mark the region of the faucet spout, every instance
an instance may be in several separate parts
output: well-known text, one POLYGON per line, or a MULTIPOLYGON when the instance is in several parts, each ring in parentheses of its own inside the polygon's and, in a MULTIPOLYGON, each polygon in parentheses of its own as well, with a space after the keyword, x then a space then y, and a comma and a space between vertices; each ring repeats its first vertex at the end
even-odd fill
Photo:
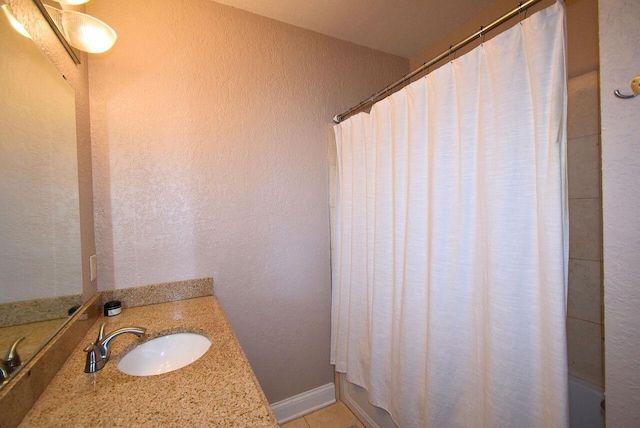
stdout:
POLYGON ((123 334, 128 333, 134 334, 139 337, 145 334, 146 329, 141 327, 125 327, 116 330, 112 332, 96 344, 100 346, 103 351, 103 355, 107 355, 108 360, 110 353, 110 344, 114 338, 123 334))
POLYGON ((85 369, 85 373, 94 373, 103 368, 106 363, 110 358, 110 345, 114 338, 123 334, 128 333, 134 334, 139 337, 145 334, 146 329, 141 327, 124 327, 116 330, 105 336, 105 329, 106 323, 102 323, 98 336, 98 337, 94 343, 88 345, 84 350, 87 354, 85 369))

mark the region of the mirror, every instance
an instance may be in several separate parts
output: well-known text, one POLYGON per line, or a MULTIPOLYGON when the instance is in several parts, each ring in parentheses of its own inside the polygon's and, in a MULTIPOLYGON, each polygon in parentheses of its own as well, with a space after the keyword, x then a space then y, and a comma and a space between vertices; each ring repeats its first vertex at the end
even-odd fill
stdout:
POLYGON ((52 337, 69 317, 70 309, 82 303, 82 288, 77 161, 75 97, 73 89, 33 41, 14 30, 6 14, 0 12, 0 122, 0 358, 4 359, 11 344, 20 337, 25 337, 17 347, 23 365, 52 337))

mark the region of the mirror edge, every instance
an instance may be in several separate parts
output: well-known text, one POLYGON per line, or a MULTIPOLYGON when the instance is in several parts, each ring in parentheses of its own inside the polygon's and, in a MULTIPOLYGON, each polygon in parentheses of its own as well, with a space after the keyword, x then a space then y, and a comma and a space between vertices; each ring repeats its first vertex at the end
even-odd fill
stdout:
POLYGON ((80 60, 62 33, 46 10, 41 0, 32 0, 36 5, 63 46, 75 64, 80 64, 80 60))

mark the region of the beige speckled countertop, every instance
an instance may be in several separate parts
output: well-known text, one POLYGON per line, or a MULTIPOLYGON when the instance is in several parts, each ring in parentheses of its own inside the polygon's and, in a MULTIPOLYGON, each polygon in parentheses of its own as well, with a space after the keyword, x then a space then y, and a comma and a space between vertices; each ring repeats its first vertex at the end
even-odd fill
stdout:
POLYGON ((276 420, 218 301, 214 296, 124 309, 120 316, 99 319, 78 346, 25 418, 20 426, 57 427, 103 426, 108 427, 155 426, 227 427, 278 427, 276 420), (116 363, 136 342, 178 331, 198 332, 209 337, 213 343, 203 357, 182 369, 156 376, 139 377, 126 375, 117 369, 116 363), (95 376, 84 373, 85 355, 83 348, 95 339, 101 322, 107 322, 106 334, 117 328, 128 326, 147 327, 147 334, 140 340, 133 335, 123 335, 113 340, 111 359, 95 376))

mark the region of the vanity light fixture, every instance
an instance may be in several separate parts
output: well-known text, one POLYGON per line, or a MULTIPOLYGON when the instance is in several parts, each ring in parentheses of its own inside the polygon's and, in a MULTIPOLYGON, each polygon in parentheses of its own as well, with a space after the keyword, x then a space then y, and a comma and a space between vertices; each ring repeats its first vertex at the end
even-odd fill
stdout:
MULTIPOLYGON (((108 25, 102 21, 85 13, 70 10, 58 9, 48 5, 44 6, 51 17, 71 46, 83 51, 90 53, 102 53, 110 49, 114 44, 117 38, 115 31, 108 25)), ((62 4, 81 4, 79 3, 72 3, 73 0, 59 2, 62 4)))
POLYGON ((17 32, 26 37, 30 39, 32 38, 21 23, 16 19, 11 10, 7 4, 0 0, 0 6, 11 25, 17 32))

